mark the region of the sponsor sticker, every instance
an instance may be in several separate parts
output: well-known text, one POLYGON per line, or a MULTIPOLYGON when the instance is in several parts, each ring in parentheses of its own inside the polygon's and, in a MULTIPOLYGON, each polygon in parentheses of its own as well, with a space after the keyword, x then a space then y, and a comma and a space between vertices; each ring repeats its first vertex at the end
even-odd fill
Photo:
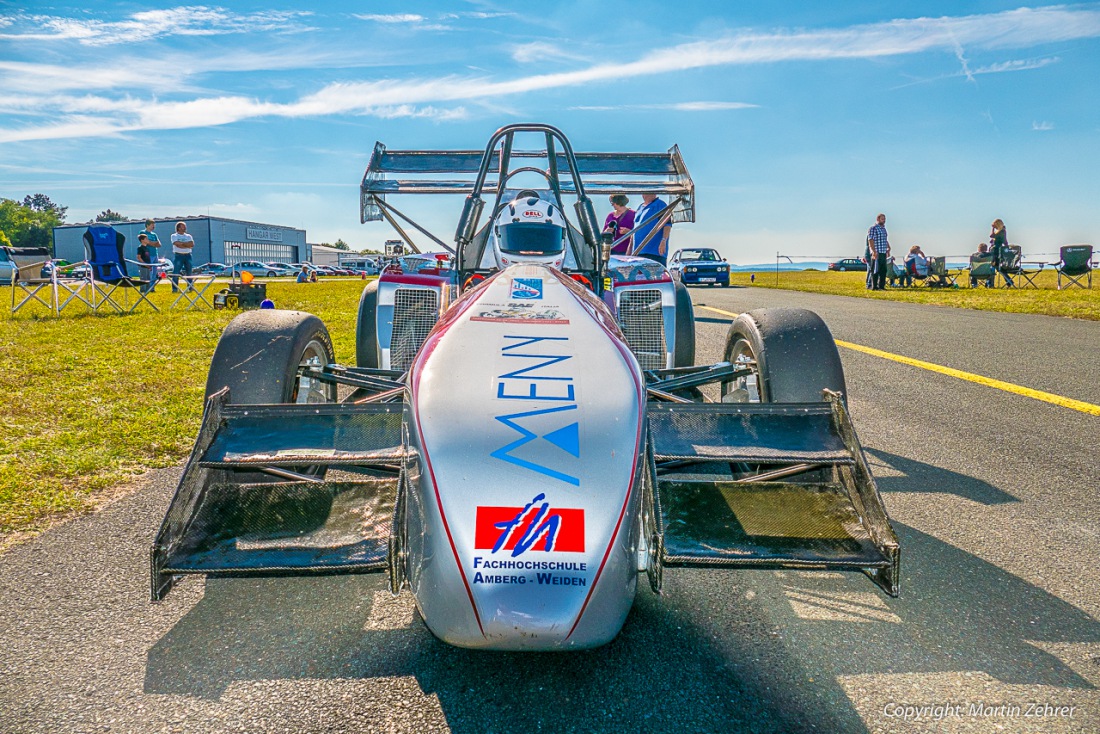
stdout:
POLYGON ((543 279, 539 278, 514 278, 512 282, 511 293, 511 299, 520 300, 541 300, 543 297, 543 279))
POLYGON ((552 508, 541 492, 531 502, 521 507, 478 506, 476 511, 475 550, 488 550, 492 552, 508 551, 513 558, 529 551, 562 552, 585 552, 584 510, 580 508, 552 508))

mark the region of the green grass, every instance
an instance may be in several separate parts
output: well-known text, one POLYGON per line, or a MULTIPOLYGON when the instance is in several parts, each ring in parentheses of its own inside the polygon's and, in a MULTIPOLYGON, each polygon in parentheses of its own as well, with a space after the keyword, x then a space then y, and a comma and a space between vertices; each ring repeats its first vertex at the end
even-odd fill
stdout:
MULTIPOLYGON (((153 297, 163 312, 155 314, 147 307, 132 315, 81 315, 73 306, 59 319, 48 316, 45 308, 28 307, 14 317, 9 314, 10 288, 0 286, 0 392, 4 397, 0 417, 0 547, 6 534, 42 528, 53 518, 87 510, 148 469, 176 465, 188 455, 200 422, 206 373, 219 336, 236 311, 167 312, 172 296, 163 285, 153 297)), ((780 272, 779 287, 814 292, 979 309, 1100 319, 1100 289, 1054 291, 1054 273, 1042 273, 1043 290, 895 289, 874 293, 865 290, 863 273, 780 272)), ((340 279, 305 285, 285 281, 268 283, 268 294, 280 308, 304 310, 318 315, 330 328, 338 362, 353 363, 356 312, 363 281, 340 279)), ((753 287, 776 288, 776 273, 759 271, 753 287)), ((749 273, 734 273, 734 285, 749 286, 749 273)))
MULTIPOLYGON (((957 289, 937 289, 920 286, 908 288, 888 288, 884 291, 870 291, 865 288, 865 272, 781 271, 777 277, 774 271, 757 271, 753 287, 776 288, 846 296, 947 306, 980 310, 1051 315, 1100 321, 1100 289, 1089 290, 1078 288, 1056 291, 1056 275, 1052 269, 1041 273, 1036 281, 1040 289, 1023 288, 1003 289, 969 288, 965 273, 957 279, 961 287, 957 289)), ((750 273, 731 273, 732 285, 750 286, 750 273)))
MULTIPOLYGON (((58 320, 36 305, 10 316, 10 287, 0 288, 0 365, 0 392, 4 397, 0 418, 0 535, 41 528, 54 516, 88 509, 115 487, 126 484, 149 468, 172 466, 188 455, 199 425, 207 369, 219 336, 236 312, 207 310, 199 312, 166 311, 174 297, 164 285, 152 297, 163 312, 157 313, 144 305, 134 315, 82 315, 71 305, 58 320)), ((281 308, 305 310, 320 316, 330 328, 338 361, 353 364, 355 321, 362 280, 343 279, 314 284, 268 283, 268 295, 281 308)))

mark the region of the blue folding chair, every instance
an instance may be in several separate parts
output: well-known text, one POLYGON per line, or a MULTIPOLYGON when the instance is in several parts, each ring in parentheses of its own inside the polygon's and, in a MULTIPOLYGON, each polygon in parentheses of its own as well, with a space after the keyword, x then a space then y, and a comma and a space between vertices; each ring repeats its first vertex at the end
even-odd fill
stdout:
POLYGON ((158 308, 143 292, 148 285, 148 281, 129 277, 126 266, 128 262, 139 265, 136 261, 127 261, 124 256, 125 237, 108 225, 98 224, 89 226, 83 237, 86 251, 92 289, 92 309, 97 312, 102 306, 109 306, 119 313, 132 313, 143 301, 159 312, 158 308), (119 288, 123 289, 123 294, 133 291, 137 297, 132 306, 128 304, 130 299, 126 296, 126 307, 116 301, 114 295, 119 288), (101 298, 97 302, 97 295, 101 298))

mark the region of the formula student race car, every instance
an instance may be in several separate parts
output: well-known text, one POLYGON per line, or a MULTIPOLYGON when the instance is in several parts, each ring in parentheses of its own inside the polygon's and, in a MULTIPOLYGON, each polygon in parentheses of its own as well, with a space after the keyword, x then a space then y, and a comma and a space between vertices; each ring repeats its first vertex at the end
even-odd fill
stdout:
POLYGON ((815 313, 790 309, 759 310, 740 316, 730 326, 721 364, 695 366, 692 304, 662 266, 646 259, 609 256, 613 243, 600 240, 590 193, 664 193, 670 200, 657 223, 694 221, 694 187, 677 147, 662 154, 576 153, 559 129, 524 123, 497 130, 483 151, 390 151, 377 143, 361 187, 362 220, 389 220, 409 251, 364 288, 358 313, 356 367, 335 364, 329 332, 319 318, 300 312, 262 310, 240 314, 225 330, 216 348, 206 386, 207 402, 199 438, 151 551, 152 598, 159 601, 182 574, 279 576, 387 572, 392 593, 410 589, 427 628, 446 643, 473 648, 520 650, 584 649, 616 637, 633 603, 639 574, 658 592, 666 568, 860 570, 891 596, 898 593, 899 547, 845 407, 843 371, 831 333, 815 313), (466 194, 452 249, 388 201, 400 194, 466 194), (439 254, 421 254, 405 224, 435 241, 439 254), (516 136, 537 140, 534 151, 516 147, 516 136))

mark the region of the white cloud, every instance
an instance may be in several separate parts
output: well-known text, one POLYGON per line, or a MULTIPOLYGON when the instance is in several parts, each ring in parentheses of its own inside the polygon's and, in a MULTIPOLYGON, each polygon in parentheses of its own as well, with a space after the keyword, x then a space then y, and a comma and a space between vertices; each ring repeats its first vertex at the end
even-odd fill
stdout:
POLYGON ((1049 131, 1054 129, 1055 127, 1054 123, 1047 121, 1033 121, 1032 126, 1032 131, 1049 131))
POLYGON ((576 106, 568 108, 572 110, 593 111, 663 110, 686 111, 692 112, 699 111, 713 111, 743 109, 758 108, 760 105, 740 102, 694 101, 687 102, 655 104, 576 106))
POLYGON ((423 15, 407 13, 405 14, 353 14, 353 17, 362 20, 391 24, 408 23, 420 23, 426 20, 423 15))
POLYGON ((6 17, 8 32, 0 33, 0 38, 18 40, 73 41, 92 46, 124 44, 132 44, 139 40, 147 41, 166 36, 220 35, 271 31, 284 32, 305 30, 295 21, 312 14, 306 11, 265 11, 248 14, 237 14, 222 8, 199 6, 181 6, 174 8, 145 11, 131 14, 121 21, 105 21, 87 18, 70 18, 40 14, 26 14, 6 17))
MULTIPOLYGON (((139 100, 128 97, 115 101, 67 96, 42 96, 36 111, 60 117, 43 126, 0 130, 0 142, 48 138, 119 134, 124 131, 221 125, 252 118, 346 115, 433 117, 442 120, 461 118, 467 113, 462 106, 450 108, 451 103, 477 103, 545 90, 580 86, 596 82, 632 80, 665 73, 710 67, 791 61, 868 58, 936 51, 960 54, 962 47, 992 49, 1019 47, 1100 36, 1100 10, 1060 7, 1015 10, 979 16, 905 19, 838 29, 739 34, 664 48, 632 61, 606 62, 570 71, 497 79, 487 75, 418 79, 391 79, 333 83, 289 102, 264 101, 240 95, 222 95, 181 101, 139 100), (97 104, 100 118, 91 115, 97 104)), ((200 8, 209 23, 224 28, 264 23, 270 15, 230 16, 225 10, 200 8)), ((179 8, 149 16, 135 14, 163 33, 184 15, 198 15, 197 9, 182 15, 179 8)), ((694 111, 751 107, 747 103, 725 102, 674 102, 667 108, 694 111)), ((996 73, 1039 67, 1054 60, 1009 62, 964 73, 996 73)), ((516 49, 521 56, 547 52, 545 46, 530 44, 516 49)), ((41 79, 65 75, 58 67, 36 67, 41 79)), ((0 64, 9 78, 18 74, 13 64, 0 64)), ((105 85, 104 74, 90 73, 91 79, 105 85)), ((85 24, 68 29, 73 35, 92 26, 85 24)), ((412 20, 412 13, 396 17, 412 20)))
POLYGON ((515 46, 511 53, 513 59, 520 63, 528 63, 546 60, 581 60, 581 56, 567 52, 560 45, 546 42, 532 42, 515 46))

